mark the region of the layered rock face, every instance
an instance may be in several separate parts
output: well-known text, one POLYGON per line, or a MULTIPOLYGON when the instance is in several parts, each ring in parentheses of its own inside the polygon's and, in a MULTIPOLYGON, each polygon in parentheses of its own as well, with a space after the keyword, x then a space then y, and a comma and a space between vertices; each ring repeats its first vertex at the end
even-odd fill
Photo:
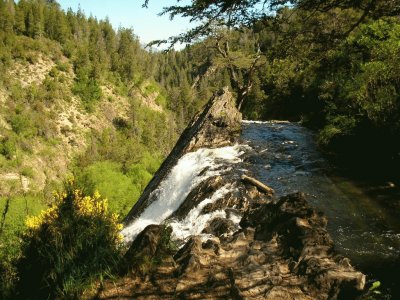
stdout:
MULTIPOLYGON (((353 268, 348 259, 335 254, 333 242, 326 229, 327 219, 310 207, 301 192, 277 199, 269 189, 249 177, 242 176, 244 171, 233 168, 222 174, 210 177, 196 186, 187 196, 179 207, 164 224, 147 226, 136 238, 125 256, 132 263, 129 274, 116 282, 106 283, 96 296, 101 299, 261 299, 355 299, 365 287, 365 276, 353 268), (208 218, 198 233, 179 240, 175 232, 177 225, 186 220, 195 210, 199 217, 191 221, 192 226, 196 226, 204 216, 208 218), (221 197, 213 197, 220 192, 221 197)), ((171 164, 186 152, 203 147, 217 147, 235 142, 241 115, 236 111, 230 94, 226 92, 213 99, 186 130, 168 160, 162 168, 171 168, 171 164)), ((151 198, 151 192, 162 179, 155 179, 141 199, 142 203, 132 209, 130 216, 134 218, 151 198)), ((160 170, 158 176, 163 176, 169 170, 160 170)))

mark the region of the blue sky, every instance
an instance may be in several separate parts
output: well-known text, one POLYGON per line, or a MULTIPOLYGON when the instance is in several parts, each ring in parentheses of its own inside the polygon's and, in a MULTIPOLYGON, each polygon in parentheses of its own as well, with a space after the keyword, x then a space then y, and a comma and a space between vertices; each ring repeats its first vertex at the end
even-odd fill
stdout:
POLYGON ((88 17, 91 14, 99 19, 104 19, 107 15, 115 30, 120 26, 124 27, 133 28, 134 32, 140 39, 142 43, 147 43, 150 41, 158 39, 165 39, 172 35, 176 35, 186 30, 192 26, 187 19, 177 18, 170 22, 168 15, 160 17, 157 15, 162 9, 162 7, 177 3, 173 0, 150 0, 148 9, 142 8, 143 0, 58 0, 58 2, 64 10, 71 8, 75 11, 80 7, 88 17))

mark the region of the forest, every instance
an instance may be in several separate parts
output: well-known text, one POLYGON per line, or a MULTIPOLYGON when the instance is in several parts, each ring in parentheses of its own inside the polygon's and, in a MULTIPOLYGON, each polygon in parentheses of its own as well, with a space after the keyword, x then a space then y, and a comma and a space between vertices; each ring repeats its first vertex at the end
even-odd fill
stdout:
POLYGON ((131 28, 114 28, 108 19, 100 20, 81 11, 63 10, 55 0, 0 0, 0 298, 32 299, 77 298, 94 283, 119 272, 122 246, 117 233, 123 218, 141 194, 187 124, 215 92, 226 86, 233 92, 245 120, 287 120, 299 122, 314 131, 319 147, 335 165, 359 171, 367 165, 370 172, 397 174, 400 163, 400 8, 396 1, 299 0, 295 1, 195 1, 165 8, 163 14, 188 16, 202 24, 184 34, 145 47, 131 28), (169 52, 158 51, 153 46, 163 43, 170 45, 169 52), (187 46, 179 51, 172 48, 176 42, 186 42, 187 46), (262 5, 269 6, 269 14, 261 13, 262 5), (81 253, 85 243, 91 243, 85 253, 81 253), (83 261, 86 256, 92 256, 93 260, 83 261))

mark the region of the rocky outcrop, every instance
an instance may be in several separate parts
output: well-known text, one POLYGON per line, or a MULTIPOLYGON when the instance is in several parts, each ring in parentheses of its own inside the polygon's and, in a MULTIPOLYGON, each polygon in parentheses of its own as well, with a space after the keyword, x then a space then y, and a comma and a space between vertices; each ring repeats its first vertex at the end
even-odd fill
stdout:
MULTIPOLYGON (((129 281, 125 278, 104 289, 99 295, 99 299, 107 299, 112 296, 121 299, 293 299, 305 300, 318 299, 355 299, 364 288, 365 276, 353 268, 348 259, 335 254, 332 241, 326 230, 327 219, 309 206, 301 192, 287 196, 275 201, 265 194, 256 196, 254 203, 248 195, 247 201, 253 203, 248 208, 235 210, 244 213, 238 229, 231 220, 224 218, 214 218, 203 231, 211 236, 205 240, 199 236, 193 236, 178 250, 173 251, 162 259, 162 263, 155 268, 150 276, 145 279, 138 275, 139 271, 133 272, 129 281)), ((156 253, 160 247, 160 232, 163 232, 160 226, 150 225, 136 239, 129 253, 156 253)), ((242 186, 244 196, 251 186, 242 186)), ((231 210, 236 205, 232 203, 231 210)))
POLYGON ((125 218, 125 223, 128 223, 135 219, 147 206, 155 200, 152 193, 166 177, 173 166, 175 166, 180 157, 186 153, 202 148, 215 148, 234 144, 237 140, 240 133, 241 123, 241 113, 235 108, 235 101, 230 91, 225 88, 211 99, 200 113, 196 115, 182 134, 170 154, 165 160, 150 182, 137 202, 125 218))
MULTIPOLYGON (((334 250, 334 244, 326 229, 327 219, 323 214, 310 207, 302 193, 297 193, 276 199, 272 189, 237 167, 206 179, 193 188, 168 220, 160 225, 149 225, 137 236, 126 254, 126 258, 130 265, 130 273, 121 279, 105 285, 97 295, 98 299, 268 299, 297 299, 301 300, 322 299, 355 299, 365 286, 365 276, 353 268, 348 259, 336 254, 334 250), (196 226, 201 217, 204 226, 190 235, 181 235, 179 240, 170 240, 172 228, 167 225, 185 224, 183 231, 196 226)), ((230 94, 226 91, 210 102, 202 113, 196 117, 181 138, 174 150, 148 187, 128 218, 135 218, 151 200, 151 195, 167 172, 180 156, 199 147, 223 146, 234 142, 241 116, 235 110, 230 94)))

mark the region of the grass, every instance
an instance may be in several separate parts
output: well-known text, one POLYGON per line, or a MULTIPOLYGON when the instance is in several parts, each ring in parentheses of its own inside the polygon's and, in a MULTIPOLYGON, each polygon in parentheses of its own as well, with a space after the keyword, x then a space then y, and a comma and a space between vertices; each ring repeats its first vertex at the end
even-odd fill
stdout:
POLYGON ((77 176, 77 180, 80 187, 84 189, 86 193, 92 193, 96 190, 109 200, 109 206, 111 211, 123 216, 129 211, 140 195, 140 189, 134 184, 132 182, 130 178, 122 173, 120 169, 120 165, 117 163, 109 161, 100 161, 102 162, 97 162, 87 167, 77 176))
POLYGON ((0 298, 6 298, 10 296, 10 291, 16 278, 15 262, 21 254, 21 240, 20 235, 25 228, 25 218, 29 215, 33 216, 39 214, 41 210, 47 208, 40 196, 32 195, 21 196, 21 195, 10 197, 0 197, 0 279, 0 298))

